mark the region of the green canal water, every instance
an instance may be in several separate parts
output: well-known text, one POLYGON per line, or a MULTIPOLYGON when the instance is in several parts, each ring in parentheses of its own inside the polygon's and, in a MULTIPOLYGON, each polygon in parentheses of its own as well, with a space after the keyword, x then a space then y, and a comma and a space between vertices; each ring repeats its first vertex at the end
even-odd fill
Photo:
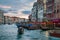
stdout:
POLYGON ((28 30, 24 29, 24 33, 22 34, 18 34, 18 30, 16 26, 17 25, 11 24, 13 25, 9 25, 5 24, 7 25, 0 25, 0 40, 60 40, 60 38, 57 38, 49 36, 49 35, 48 31, 36 30, 28 30))

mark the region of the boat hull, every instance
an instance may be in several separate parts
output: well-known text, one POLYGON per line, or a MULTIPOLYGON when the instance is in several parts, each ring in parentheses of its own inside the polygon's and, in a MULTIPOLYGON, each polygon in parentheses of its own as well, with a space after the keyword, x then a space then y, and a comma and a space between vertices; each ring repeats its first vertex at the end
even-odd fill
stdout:
POLYGON ((59 37, 60 39, 60 33, 50 33, 50 36, 57 37, 59 37))

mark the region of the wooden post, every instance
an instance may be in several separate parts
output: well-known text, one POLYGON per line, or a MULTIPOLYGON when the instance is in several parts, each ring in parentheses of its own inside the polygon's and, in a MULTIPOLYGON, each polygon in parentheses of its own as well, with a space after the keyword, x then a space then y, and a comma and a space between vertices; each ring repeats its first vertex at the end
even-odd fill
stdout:
POLYGON ((55 28, 55 22, 54 24, 54 30, 55 28))

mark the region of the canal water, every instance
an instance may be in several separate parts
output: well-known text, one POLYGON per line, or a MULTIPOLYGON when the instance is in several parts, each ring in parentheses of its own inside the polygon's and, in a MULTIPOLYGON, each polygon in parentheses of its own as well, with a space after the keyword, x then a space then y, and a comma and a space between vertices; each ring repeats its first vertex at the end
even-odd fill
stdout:
POLYGON ((28 30, 24 29, 24 33, 22 34, 18 34, 18 30, 16 26, 17 25, 11 24, 13 25, 4 24, 6 25, 0 25, 0 40, 60 40, 60 38, 57 38, 49 36, 49 35, 48 31, 36 30, 28 30))

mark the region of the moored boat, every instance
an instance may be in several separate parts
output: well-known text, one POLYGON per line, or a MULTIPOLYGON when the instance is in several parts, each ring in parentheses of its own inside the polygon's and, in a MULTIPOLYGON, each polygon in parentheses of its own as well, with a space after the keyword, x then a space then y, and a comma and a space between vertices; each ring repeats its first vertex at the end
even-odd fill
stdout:
POLYGON ((59 37, 60 39, 60 30, 55 30, 50 32, 50 36, 57 37, 59 37))

